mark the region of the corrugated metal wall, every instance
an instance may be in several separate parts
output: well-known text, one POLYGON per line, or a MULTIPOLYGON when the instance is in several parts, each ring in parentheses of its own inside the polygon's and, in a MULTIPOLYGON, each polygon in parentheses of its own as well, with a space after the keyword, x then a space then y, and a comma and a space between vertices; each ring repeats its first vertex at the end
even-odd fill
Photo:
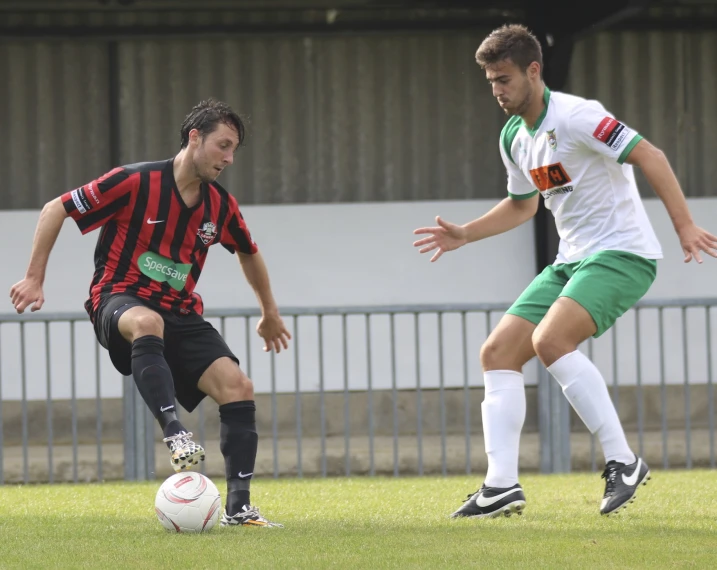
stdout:
POLYGON ((442 35, 378 36, 255 39, 185 42, 179 40, 128 42, 121 45, 123 161, 137 160, 152 154, 168 155, 176 149, 178 124, 194 102, 209 95, 225 99, 249 117, 250 139, 224 180, 243 202, 315 202, 391 200, 472 197, 500 186, 503 176, 494 166, 498 134, 503 120, 473 60, 475 41, 471 37, 442 35))
POLYGON ((103 43, 51 42, 0 43, 0 162, 0 207, 4 209, 36 208, 56 195, 93 177, 108 166, 108 81, 107 52, 103 43))
MULTIPOLYGON (((600 34, 577 44, 571 64, 569 90, 575 94, 600 100, 608 109, 665 151, 686 193, 690 196, 717 196, 717 54, 717 31, 696 33, 662 32, 600 34)), ((643 195, 654 195, 639 172, 638 179, 643 195)))
MULTIPOLYGON (((244 203, 314 202, 504 197, 504 172, 498 155, 497 138, 504 120, 472 56, 483 34, 457 33, 263 37, 232 39, 203 39, 121 40, 118 49, 120 163, 169 157, 178 149, 178 126, 189 108, 202 97, 213 96, 227 100, 249 119, 248 143, 221 181, 244 203)), ((32 208, 110 168, 109 58, 107 44, 66 41, 0 43, 0 74, 10 80, 0 83, 1 178, 6 184, 0 191, 4 208, 32 208)), ((574 54, 569 91, 600 99, 605 106, 666 151, 689 196, 717 195, 713 182, 717 177, 717 108, 713 105, 717 78, 717 33, 642 32, 600 33, 580 43, 574 54)))

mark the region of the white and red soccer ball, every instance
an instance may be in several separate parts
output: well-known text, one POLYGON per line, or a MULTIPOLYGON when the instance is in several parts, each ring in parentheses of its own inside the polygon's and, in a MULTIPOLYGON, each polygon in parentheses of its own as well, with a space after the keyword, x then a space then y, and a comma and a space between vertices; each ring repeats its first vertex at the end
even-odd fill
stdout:
POLYGON ((216 524, 220 514, 221 506, 221 498, 217 488, 212 481, 200 473, 192 472, 181 472, 173 475, 166 479, 157 492, 155 500, 155 511, 160 522, 169 531, 185 533, 196 533, 207 532, 216 524))

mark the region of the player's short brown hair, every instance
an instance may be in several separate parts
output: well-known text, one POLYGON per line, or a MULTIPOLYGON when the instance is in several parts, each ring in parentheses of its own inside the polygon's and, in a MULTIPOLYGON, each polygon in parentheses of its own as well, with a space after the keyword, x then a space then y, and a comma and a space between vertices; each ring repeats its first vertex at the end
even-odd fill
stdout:
POLYGON ((509 59, 524 72, 531 63, 535 62, 539 63, 542 73, 543 62, 541 45, 535 36, 525 26, 517 24, 509 24, 496 29, 485 38, 478 49, 476 55, 476 59, 481 68, 509 59))
POLYGON ((238 114, 227 104, 211 98, 200 102, 194 106, 190 112, 185 118, 181 126, 181 148, 186 148, 189 141, 189 132, 194 129, 198 130, 202 138, 216 130, 217 126, 223 123, 237 131, 240 146, 244 140, 245 134, 244 124, 238 114))

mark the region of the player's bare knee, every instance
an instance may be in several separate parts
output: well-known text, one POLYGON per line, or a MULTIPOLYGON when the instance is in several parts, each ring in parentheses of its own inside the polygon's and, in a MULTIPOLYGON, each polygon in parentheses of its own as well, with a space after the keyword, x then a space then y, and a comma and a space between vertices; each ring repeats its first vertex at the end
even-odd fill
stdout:
POLYGON ((121 314, 118 323, 118 329, 123 338, 131 343, 144 336, 157 336, 163 339, 164 331, 164 322, 161 316, 157 313, 145 307, 132 307, 121 314))
POLYGON ((510 349, 503 340, 490 336, 481 347, 480 356, 481 365, 484 371, 508 369, 512 368, 510 349))
POLYGON ((218 396, 221 401, 220 404, 254 399, 253 383, 243 371, 237 366, 234 373, 228 375, 220 380, 218 388, 218 396))
POLYGON ((130 326, 132 334, 132 341, 145 336, 151 335, 163 338, 164 324, 162 317, 157 312, 146 310, 139 314, 133 315, 130 326))
POLYGON ((562 356, 575 350, 574 346, 559 335, 539 326, 534 332, 532 338, 533 347, 537 356, 545 366, 550 366, 562 356))
POLYGON ((214 362, 200 380, 199 388, 207 394, 220 405, 233 402, 254 399, 253 383, 241 369, 237 363, 229 358, 222 358, 214 362))

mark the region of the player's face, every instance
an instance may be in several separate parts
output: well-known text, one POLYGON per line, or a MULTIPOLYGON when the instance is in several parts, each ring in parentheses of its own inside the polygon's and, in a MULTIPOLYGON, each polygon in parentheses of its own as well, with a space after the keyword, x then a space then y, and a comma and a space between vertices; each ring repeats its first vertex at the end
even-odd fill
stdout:
POLYGON ((239 145, 239 137, 237 131, 230 126, 220 123, 214 131, 202 138, 198 138, 198 145, 194 153, 193 160, 197 176, 203 183, 213 182, 225 168, 233 163, 234 153, 239 145))
POLYGON ((500 106, 508 116, 521 115, 527 111, 533 96, 533 88, 527 72, 523 71, 510 60, 505 60, 485 68, 486 76, 492 87, 492 91, 500 106))

